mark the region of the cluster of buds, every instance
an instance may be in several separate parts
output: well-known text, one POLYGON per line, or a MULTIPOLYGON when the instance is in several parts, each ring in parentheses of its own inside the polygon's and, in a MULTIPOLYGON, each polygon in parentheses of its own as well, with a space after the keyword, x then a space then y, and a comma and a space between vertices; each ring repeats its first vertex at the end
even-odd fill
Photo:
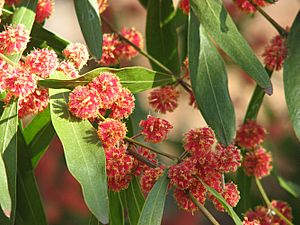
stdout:
POLYGON ((243 223, 245 225, 256 225, 254 224, 261 225, 259 224, 268 225, 279 224, 283 225, 288 224, 274 212, 272 208, 276 208, 284 217, 290 221, 292 221, 292 211, 290 206, 285 202, 281 201, 273 200, 271 203, 271 207, 270 209, 264 206, 258 206, 253 210, 249 210, 249 211, 245 213, 245 215, 243 223))
POLYGON ((224 211, 223 207, 215 197, 208 193, 202 182, 205 183, 216 190, 224 197, 228 204, 234 207, 238 203, 240 196, 236 186, 233 182, 224 183, 222 178, 223 178, 224 173, 235 172, 241 164, 241 155, 239 149, 233 145, 225 147, 216 142, 215 136, 213 130, 207 127, 194 129, 184 134, 183 142, 185 151, 189 154, 189 157, 185 158, 178 164, 171 166, 168 172, 168 176, 170 179, 170 183, 175 186, 174 196, 179 206, 185 210, 192 212, 192 213, 199 209, 198 208, 189 197, 189 194, 193 195, 196 200, 201 204, 205 204, 206 198, 210 199, 218 210, 224 211))
POLYGON ((282 67, 284 61, 287 56, 287 52, 286 39, 280 36, 281 35, 276 35, 276 36, 272 38, 269 45, 267 45, 262 56, 263 56, 264 62, 264 64, 267 66, 265 67, 271 71, 276 70, 280 70, 282 67))
POLYGON ((102 58, 99 62, 100 65, 109 66, 119 64, 121 59, 129 60, 134 57, 138 55, 138 50, 137 50, 127 42, 128 40, 129 41, 142 50, 143 46, 143 39, 141 33, 139 32, 134 28, 127 28, 123 27, 120 32, 119 34, 113 33, 107 33, 103 34, 102 54, 102 58), (127 41, 125 41, 126 38, 127 41))
POLYGON ((241 125, 237 132, 235 141, 237 145, 247 150, 246 151, 242 164, 243 168, 247 176, 253 176, 260 179, 270 174, 270 172, 272 169, 272 159, 271 154, 264 149, 261 145, 265 138, 266 132, 264 128, 258 124, 253 120, 248 120, 247 122, 241 125))

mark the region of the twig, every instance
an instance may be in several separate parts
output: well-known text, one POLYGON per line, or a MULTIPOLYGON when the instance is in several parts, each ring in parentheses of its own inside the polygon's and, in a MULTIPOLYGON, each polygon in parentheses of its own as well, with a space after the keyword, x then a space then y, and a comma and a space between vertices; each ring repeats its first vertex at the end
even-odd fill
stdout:
POLYGON ((213 216, 204 206, 205 205, 200 204, 194 196, 189 192, 188 191, 188 195, 192 201, 199 209, 208 219, 212 224, 216 225, 220 225, 220 224, 213 216))
POLYGON ((105 17, 101 17, 103 21, 112 31, 118 35, 120 39, 121 39, 130 45, 134 48, 141 54, 147 58, 158 66, 166 72, 171 75, 174 76, 171 70, 169 69, 157 60, 152 56, 150 55, 146 52, 137 46, 125 37, 113 27, 113 26, 105 17))
POLYGON ((293 223, 286 218, 277 208, 273 207, 263 187, 259 179, 257 178, 255 178, 256 183, 259 190, 265 202, 268 207, 269 208, 275 212, 278 216, 288 224, 291 225, 293 225, 293 223))
POLYGON ((142 162, 148 166, 152 168, 156 168, 157 166, 158 165, 154 163, 148 159, 139 154, 137 151, 133 150, 129 147, 131 147, 130 145, 127 150, 128 153, 141 162, 142 162))

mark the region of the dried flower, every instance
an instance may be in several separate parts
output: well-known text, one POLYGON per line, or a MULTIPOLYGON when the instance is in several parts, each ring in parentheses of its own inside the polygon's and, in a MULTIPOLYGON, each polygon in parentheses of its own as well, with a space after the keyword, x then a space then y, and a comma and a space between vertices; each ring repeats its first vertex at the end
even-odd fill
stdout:
POLYGON ((141 133, 144 135, 145 135, 145 141, 154 143, 158 143, 166 139, 168 133, 173 127, 167 120, 156 118, 150 115, 148 115, 146 120, 142 120, 139 125, 143 128, 142 129, 141 133))
POLYGON ((178 105, 179 92, 172 86, 164 86, 166 87, 162 87, 155 89, 149 94, 148 99, 150 106, 157 112, 163 113, 164 114, 167 112, 173 112, 178 105))

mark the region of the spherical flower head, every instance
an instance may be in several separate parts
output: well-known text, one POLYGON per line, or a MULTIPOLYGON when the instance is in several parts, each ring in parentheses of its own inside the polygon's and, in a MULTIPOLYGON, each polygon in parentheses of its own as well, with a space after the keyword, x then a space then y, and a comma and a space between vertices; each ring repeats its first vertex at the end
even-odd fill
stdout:
POLYGON ((11 94, 16 97, 24 97, 34 92, 37 86, 37 82, 34 76, 33 76, 22 64, 17 67, 13 69, 13 71, 6 76, 5 81, 5 89, 11 94))
POLYGON ((163 168, 158 167, 156 168, 150 168, 145 171, 141 177, 140 182, 142 191, 146 194, 150 192, 156 182, 162 174, 164 170, 163 169, 163 168))
POLYGON ((253 120, 248 120, 247 122, 241 125, 237 131, 236 138, 236 142, 239 146, 250 149, 262 143, 266 135, 266 131, 265 130, 261 125, 257 124, 257 122, 253 120))
MULTIPOLYGON (((227 183, 226 182, 224 190, 222 190, 221 194, 226 201, 231 207, 235 207, 238 203, 240 198, 240 193, 237 188, 237 187, 238 186, 231 182, 227 183)), ((219 211, 223 212, 225 211, 223 206, 215 197, 211 197, 213 204, 214 202, 215 208, 219 211)))
POLYGON ((106 10, 109 5, 107 0, 97 0, 99 13, 100 14, 106 10))
POLYGON ((7 64, 4 60, 0 59, 0 92, 4 91, 6 88, 6 78, 9 77, 9 73, 10 74, 12 69, 9 64, 7 64))
POLYGON ((244 217, 243 224, 244 225, 261 225, 261 223, 260 222, 256 220, 252 221, 249 221, 248 217, 244 217))
POLYGON ((241 165, 242 155, 241 157, 240 151, 236 146, 232 145, 230 145, 226 147, 224 147, 220 144, 219 143, 216 147, 216 155, 218 164, 217 169, 219 172, 224 173, 235 172, 241 165))
MULTIPOLYGON (((156 157, 157 157, 156 153, 154 153, 145 148, 141 147, 140 146, 137 150, 137 153, 142 156, 142 157, 147 159, 151 162, 155 164, 157 164, 157 160, 156 157)), ((134 169, 133 174, 136 176, 140 176, 144 173, 143 172, 150 168, 149 166, 142 162, 136 159, 135 158, 134 165, 134 169)))
POLYGON ((63 51, 64 56, 70 61, 74 63, 75 67, 80 70, 87 62, 89 58, 89 54, 86 45, 79 43, 72 43, 68 45, 63 51))
POLYGON ((100 108, 105 109, 110 109, 114 101, 118 98, 121 92, 121 88, 122 88, 118 77, 111 73, 107 72, 102 72, 104 73, 100 73, 98 77, 94 78, 92 82, 90 84, 89 82, 89 87, 97 92, 100 108))
MULTIPOLYGON (((143 48, 143 38, 141 33, 135 30, 137 29, 133 28, 127 28, 123 27, 120 33, 128 40, 137 46, 141 49, 143 48)), ((124 41, 121 41, 120 45, 118 47, 120 54, 121 54, 120 57, 126 59, 130 59, 138 55, 138 51, 133 47, 124 41)))
POLYGON ((214 143, 215 141, 215 137, 214 133, 212 129, 208 127, 205 127, 201 128, 193 129, 184 134, 184 136, 183 141, 185 150, 192 154, 200 154, 200 156, 203 152, 210 151, 211 147, 214 143))
POLYGON ((204 182, 209 186, 211 187, 220 193, 222 192, 222 184, 221 180, 222 174, 214 169, 214 167, 212 167, 209 165, 203 165, 199 166, 198 164, 198 168, 196 165, 197 172, 197 176, 204 182))
POLYGON ((158 143, 166 139, 169 132, 173 127, 168 121, 163 119, 154 117, 150 115, 148 115, 146 120, 142 120, 139 125, 141 128, 142 126, 141 134, 145 135, 145 141, 147 142, 158 143))
POLYGON ((262 55, 264 59, 264 63, 268 69, 272 71, 275 70, 280 70, 282 67, 284 61, 287 56, 287 48, 285 40, 280 35, 276 35, 276 36, 272 38, 269 45, 267 45, 262 55))
POLYGON ((116 34, 112 34, 106 33, 107 34, 103 34, 102 53, 102 57, 100 61, 99 62, 100 65, 107 66, 115 65, 119 63, 119 59, 120 55, 119 48, 120 43, 121 43, 116 34))
POLYGON ((75 116, 82 119, 86 119, 88 118, 95 117, 97 114, 98 108, 99 106, 97 93, 93 90, 91 90, 86 86, 78 86, 70 93, 69 97, 69 101, 68 105, 69 107, 69 111, 75 116))
POLYGON ((126 88, 122 88, 120 93, 118 97, 113 103, 111 107, 111 112, 109 116, 112 118, 117 119, 119 120, 124 118, 128 118, 131 113, 132 115, 133 110, 135 106, 135 99, 132 93, 126 88))
POLYGON ((52 15, 54 11, 54 1, 52 0, 38 0, 38 2, 36 10, 35 22, 40 23, 42 23, 52 15))
POLYGON ((49 102, 49 98, 48 89, 37 89, 32 93, 23 98, 20 98, 18 104, 19 105, 18 114, 19 118, 22 118, 28 115, 32 114, 36 114, 40 112, 41 112, 48 107, 49 102))
POLYGON ((100 140, 101 140, 103 146, 107 146, 112 147, 119 143, 119 142, 125 138, 127 131, 127 129, 124 123, 121 122, 113 119, 106 119, 106 120, 99 123, 97 132, 100 140))
POLYGON ((178 7, 183 10, 184 13, 188 15, 190 11, 190 0, 180 0, 178 7))
POLYGON ((108 188, 113 191, 115 192, 119 192, 128 188, 129 185, 132 178, 132 176, 130 175, 125 175, 127 176, 117 178, 113 177, 108 178, 107 184, 108 182, 108 188))
MULTIPOLYGON (((254 6, 248 1, 250 0, 235 0, 235 1, 237 5, 241 10, 246 12, 248 13, 252 13, 256 12, 256 10, 254 6)), ((266 5, 266 1, 264 0, 252 0, 252 2, 258 6, 263 7, 266 5)))
POLYGON ((169 170, 168 173, 168 177, 170 178, 170 182, 173 186, 174 184, 176 188, 184 190, 184 189, 188 189, 191 186, 196 182, 196 180, 195 176, 197 171, 196 170, 193 161, 187 159, 184 162, 177 164, 172 165, 169 170))
POLYGON ((271 154, 267 152, 264 148, 260 147, 259 148, 252 151, 247 152, 242 163, 242 165, 247 176, 254 176, 259 179, 260 179, 270 174, 270 172, 272 168, 272 159, 271 154))
POLYGON ((126 146, 122 145, 119 147, 109 147, 105 149, 106 161, 106 169, 107 177, 109 178, 113 178, 118 179, 124 177, 129 174, 131 174, 132 169, 134 160, 132 156, 126 154, 126 146))
MULTIPOLYGON (((188 195, 184 190, 178 189, 176 187, 173 194, 178 206, 184 210, 188 211, 192 213, 200 209, 193 203, 193 202, 188 195)), ((205 203, 206 197, 206 190, 204 186, 200 183, 198 183, 198 184, 190 188, 189 191, 196 199, 199 203, 203 205, 205 203)))
POLYGON ((155 110, 153 111, 159 112, 164 114, 167 112, 172 112, 177 108, 178 104, 179 92, 172 86, 164 86, 166 87, 162 87, 155 89, 149 94, 148 99, 150 106, 155 110))
POLYGON ((59 63, 57 67, 57 71, 61 71, 62 72, 67 76, 70 78, 76 78, 80 75, 79 74, 77 70, 73 64, 73 63, 67 61, 63 61, 59 63))
MULTIPOLYGON (((288 203, 283 201, 273 200, 271 203, 272 207, 276 208, 279 212, 285 216, 288 220, 292 221, 293 216, 292 215, 292 210, 288 203)), ((273 216, 273 224, 286 224, 277 214, 273 216)))
POLYGON ((25 61, 25 65, 31 73, 33 73, 40 77, 44 78, 48 78, 55 70, 58 64, 58 60, 55 51, 47 49, 36 49, 26 56, 25 61))
POLYGON ((0 51, 5 53, 6 54, 13 54, 21 52, 25 49, 30 38, 29 33, 26 29, 24 25, 20 24, 16 25, 12 25, 8 26, 5 30, 0 33, 0 51))
MULTIPOLYGON (((270 211, 267 207, 261 206, 257 206, 254 211, 252 210, 248 210, 250 211, 246 212, 245 217, 247 217, 248 221, 255 221, 259 222, 259 224, 273 225, 274 224, 284 225, 287 223, 279 217, 275 212, 270 211)), ((271 203, 272 207, 274 207, 281 213, 289 220, 291 221, 292 219, 292 214, 290 206, 286 203, 287 202, 273 200, 271 203)))

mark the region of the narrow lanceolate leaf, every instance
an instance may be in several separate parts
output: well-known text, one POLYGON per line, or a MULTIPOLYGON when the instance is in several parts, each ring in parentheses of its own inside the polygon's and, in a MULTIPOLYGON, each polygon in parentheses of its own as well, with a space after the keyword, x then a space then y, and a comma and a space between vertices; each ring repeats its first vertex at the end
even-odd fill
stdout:
POLYGON ((164 173, 155 184, 151 191, 150 192, 147 197, 141 213, 140 218, 138 222, 138 225, 161 225, 162 218, 164 209, 165 201, 168 189, 169 181, 168 177, 167 176, 167 171, 164 172, 164 173))
POLYGON ((83 35, 87 45, 91 53, 95 58, 99 60, 101 59, 102 51, 102 40, 101 21, 98 10, 97 1, 98 0, 74 0, 74 3, 77 16, 81 29, 83 35))
POLYGON ((140 186, 137 178, 135 177, 134 176, 128 188, 125 190, 124 195, 125 208, 127 209, 127 214, 129 222, 132 225, 137 225, 139 220, 140 216, 145 200, 140 188, 140 186))
POLYGON ((200 44, 199 41, 199 26, 196 28, 197 22, 191 21, 198 18, 192 15, 191 15, 189 39, 189 50, 190 74, 192 86, 197 104, 203 116, 207 123, 214 131, 219 142, 226 146, 230 144, 235 134, 235 115, 233 105, 230 98, 228 88, 227 74, 223 60, 220 56, 204 30, 202 25, 200 29, 200 44), (199 50, 199 44, 200 46, 200 53, 199 50))
POLYGON ((154 71, 141 67, 126 67, 121 69, 105 68, 98 68, 87 73, 78 78, 74 79, 67 80, 49 79, 39 81, 39 85, 50 88, 65 88, 72 89, 79 85, 85 85, 92 81, 96 77, 102 72, 111 72, 117 75, 120 79, 122 86, 128 88, 131 92, 136 93, 144 91, 159 86, 174 83, 175 79, 174 77, 168 74, 161 73, 154 71))
MULTIPOLYGON (((17 102, 13 101, 6 107, 0 119, 0 151, 1 155, 0 190, 0 205, 2 210, 7 217, 14 215, 15 206, 16 188, 17 158, 17 127, 18 123, 17 110, 17 102)), ((0 222, 5 219, 0 216, 0 222)))
POLYGON ((53 138, 55 133, 55 131, 52 124, 50 116, 50 107, 48 107, 48 108, 34 117, 34 118, 28 126, 23 130, 23 134, 27 145, 30 150, 30 154, 32 162, 33 167, 36 167, 37 164, 53 138))
POLYGON ((203 26, 208 34, 232 59, 234 61, 247 73, 256 81, 258 85, 262 87, 267 94, 272 94, 272 85, 268 76, 262 65, 257 58, 245 40, 239 32, 236 27, 230 16, 222 4, 221 0, 216 0, 212 1, 208 0, 191 0, 191 7, 197 16, 200 20, 203 26))
POLYGON ((297 184, 293 182, 285 180, 285 179, 275 174, 274 174, 279 183, 281 187, 292 195, 296 198, 300 198, 300 186, 297 184))
POLYGON ((300 141, 300 63, 299 65, 300 59, 300 41, 299 43, 300 37, 300 11, 295 19, 290 31, 287 42, 288 52, 288 56, 285 61, 284 66, 283 78, 284 80, 284 88, 286 101, 288 108, 289 116, 291 120, 296 134, 300 141))
POLYGON ((121 199, 120 192, 117 192, 109 191, 109 198, 110 216, 110 225, 124 225, 124 210, 121 199))
MULTIPOLYGON (((146 41, 147 49, 148 53, 176 74, 178 74, 180 70, 180 66, 179 62, 177 36, 175 20, 176 16, 174 9, 173 0, 149 0, 148 5, 147 12, 146 35, 146 41)), ((150 61, 151 64, 154 70, 162 71, 160 67, 150 61)))
POLYGON ((64 89, 57 90, 49 89, 50 97, 51 117, 54 128, 63 145, 65 155, 68 168, 71 173, 78 181, 81 184, 85 201, 90 210, 100 222, 107 224, 109 220, 109 208, 106 177, 105 162, 105 157, 103 149, 98 139, 96 131, 90 123, 86 120, 81 120, 72 116, 69 111, 67 103, 68 101, 68 90, 64 89))
POLYGON ((236 207, 236 210, 239 215, 243 218, 243 214, 250 208, 253 206, 251 190, 251 184, 253 180, 253 177, 247 176, 244 171, 242 167, 240 167, 239 169, 238 167, 236 182, 238 186, 238 190, 240 191, 240 197, 241 197, 236 207))
POLYGON ((40 196, 36 182, 29 152, 29 149, 25 142, 25 141, 21 132, 18 132, 18 159, 18 163, 17 186, 17 212, 18 216, 22 218, 23 224, 38 225, 47 225, 46 219, 40 196))
POLYGON ((244 224, 242 222, 231 206, 228 204, 221 194, 217 192, 217 191, 206 184, 202 181, 200 180, 205 187, 210 193, 211 194, 220 202, 229 215, 233 220, 236 225, 240 225, 244 224))
MULTIPOLYGON (((25 1, 21 1, 20 5, 18 7, 15 11, 12 20, 12 24, 23 24, 28 32, 29 33, 31 33, 31 30, 34 22, 35 16, 35 11, 37 3, 37 0, 23 0, 25 1)), ((20 52, 20 53, 9 56, 8 57, 13 61, 16 63, 18 62, 22 55, 22 52, 20 52)))

